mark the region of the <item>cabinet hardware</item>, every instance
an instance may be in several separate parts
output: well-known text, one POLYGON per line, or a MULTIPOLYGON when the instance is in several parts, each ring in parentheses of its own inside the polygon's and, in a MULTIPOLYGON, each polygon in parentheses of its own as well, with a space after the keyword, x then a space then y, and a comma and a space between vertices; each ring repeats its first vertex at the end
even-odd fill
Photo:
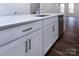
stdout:
POLYGON ((55 26, 53 24, 52 29, 53 33, 55 30, 55 26))
POLYGON ((29 43, 29 50, 31 50, 31 41, 32 40, 28 39, 29 43))
POLYGON ((27 52, 27 45, 28 45, 27 41, 25 41, 25 45, 26 47, 25 52, 27 52))
POLYGON ((33 28, 29 28, 24 30, 22 31, 25 32, 31 30, 33 28))

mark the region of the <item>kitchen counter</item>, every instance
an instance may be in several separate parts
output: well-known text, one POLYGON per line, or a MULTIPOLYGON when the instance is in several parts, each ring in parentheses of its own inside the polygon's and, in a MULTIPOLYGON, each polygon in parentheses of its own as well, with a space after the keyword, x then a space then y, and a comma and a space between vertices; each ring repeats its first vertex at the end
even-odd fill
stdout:
MULTIPOLYGON (((0 30, 8 29, 9 28, 17 26, 24 24, 26 24, 30 22, 36 21, 43 20, 47 18, 54 17, 55 16, 62 15, 64 15, 60 13, 57 13, 53 14, 47 14, 48 15, 50 16, 40 17, 36 17, 36 16, 32 14, 33 15, 17 15, 5 16, 1 16, 0 19, 0 30)), ((45 14, 45 15, 46 15, 46 14, 45 14)))
POLYGON ((59 24, 61 25, 59 22, 59 20, 61 21, 61 18, 59 19, 58 16, 60 17, 62 15, 64 15, 59 13, 51 14, 46 13, 40 15, 48 15, 50 16, 41 17, 39 16, 38 18, 37 14, 35 15, 36 14, 26 15, 21 15, 1 16, 0 19, 0 56, 42 56, 46 54, 51 47, 53 44, 54 46, 54 44, 58 38, 59 30, 59 24))

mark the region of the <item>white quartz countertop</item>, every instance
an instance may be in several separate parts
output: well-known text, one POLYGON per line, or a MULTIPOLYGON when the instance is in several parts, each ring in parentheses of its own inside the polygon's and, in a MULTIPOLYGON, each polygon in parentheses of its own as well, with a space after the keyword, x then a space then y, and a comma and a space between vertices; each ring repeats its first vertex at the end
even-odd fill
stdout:
MULTIPOLYGON (((52 17, 60 15, 64 15, 60 13, 56 13, 54 14, 47 14, 48 15, 50 16, 41 17, 37 17, 34 15, 17 15, 5 16, 1 16, 0 19, 0 30, 5 29, 8 27, 10 27, 20 24, 26 23, 26 24, 33 21, 42 20, 46 18, 52 17)), ((46 15, 46 14, 45 14, 45 15, 46 15)))

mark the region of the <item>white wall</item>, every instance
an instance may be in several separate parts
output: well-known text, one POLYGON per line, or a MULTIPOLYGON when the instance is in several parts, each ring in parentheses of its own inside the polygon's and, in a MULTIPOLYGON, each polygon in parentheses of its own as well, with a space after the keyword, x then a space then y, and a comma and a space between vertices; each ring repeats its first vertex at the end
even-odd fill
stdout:
MULTIPOLYGON (((69 13, 69 4, 67 3, 65 3, 65 14, 64 12, 65 16, 75 16, 75 13, 69 13)), ((75 10, 74 9, 74 11, 75 11, 75 10)))
POLYGON ((5 15, 14 15, 15 10, 19 16, 20 13, 21 14, 29 14, 30 12, 30 4, 28 3, 0 3, 0 16, 5 15))
POLYGON ((74 15, 77 17, 79 17, 79 3, 75 3, 74 6, 74 15))
MULTIPOLYGON (((5 15, 14 15, 15 10, 16 11, 18 15, 23 14, 29 14, 35 12, 36 12, 39 7, 39 4, 37 3, 31 3, 31 6, 30 3, 0 3, 0 16, 5 15)), ((41 10, 41 12, 55 13, 59 13, 60 11, 60 5, 56 3, 40 3, 40 8, 44 10, 41 10)), ((68 9, 69 11, 68 4, 69 3, 65 3, 65 13, 63 13, 67 16, 74 16, 79 17, 79 3, 75 3, 74 6, 74 13, 73 14, 69 14, 69 13, 68 9)))
MULTIPOLYGON (((64 12, 65 16, 72 16, 79 17, 79 3, 75 3, 74 6, 74 13, 69 13, 69 10, 68 3, 65 3, 65 14, 64 12)), ((59 10, 60 10, 60 9, 59 8, 59 10)))
POLYGON ((59 7, 57 3, 40 3, 40 8, 42 13, 46 12, 49 13, 59 13, 59 7))

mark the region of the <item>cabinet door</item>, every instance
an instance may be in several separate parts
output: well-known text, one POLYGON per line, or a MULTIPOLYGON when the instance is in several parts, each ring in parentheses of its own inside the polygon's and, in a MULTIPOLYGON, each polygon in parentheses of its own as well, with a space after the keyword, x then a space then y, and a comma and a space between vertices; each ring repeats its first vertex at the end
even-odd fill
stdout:
POLYGON ((28 55, 31 56, 38 56, 42 55, 42 30, 39 30, 27 36, 27 39, 29 43, 27 44, 29 44, 28 51, 29 49, 28 55))
POLYGON ((24 42, 24 38, 20 38, 22 39, 19 39, 6 45, 2 47, 0 47, 0 55, 5 56, 21 56, 25 55, 25 49, 24 42))
POLYGON ((43 38, 44 39, 43 42, 43 54, 45 54, 51 46, 53 44, 52 39, 53 41, 53 35, 54 35, 52 31, 52 25, 50 25, 46 27, 42 30, 44 31, 43 34, 44 35, 43 38))
POLYGON ((44 38, 43 43, 44 41, 43 46, 43 54, 47 54, 46 53, 50 47, 54 44, 58 37, 58 18, 56 18, 51 21, 55 20, 53 21, 55 22, 53 22, 47 26, 44 27, 43 32, 43 40, 44 38))
POLYGON ((54 39, 53 42, 55 42, 58 38, 58 22, 57 22, 53 24, 53 35, 54 33, 53 38, 54 39))

